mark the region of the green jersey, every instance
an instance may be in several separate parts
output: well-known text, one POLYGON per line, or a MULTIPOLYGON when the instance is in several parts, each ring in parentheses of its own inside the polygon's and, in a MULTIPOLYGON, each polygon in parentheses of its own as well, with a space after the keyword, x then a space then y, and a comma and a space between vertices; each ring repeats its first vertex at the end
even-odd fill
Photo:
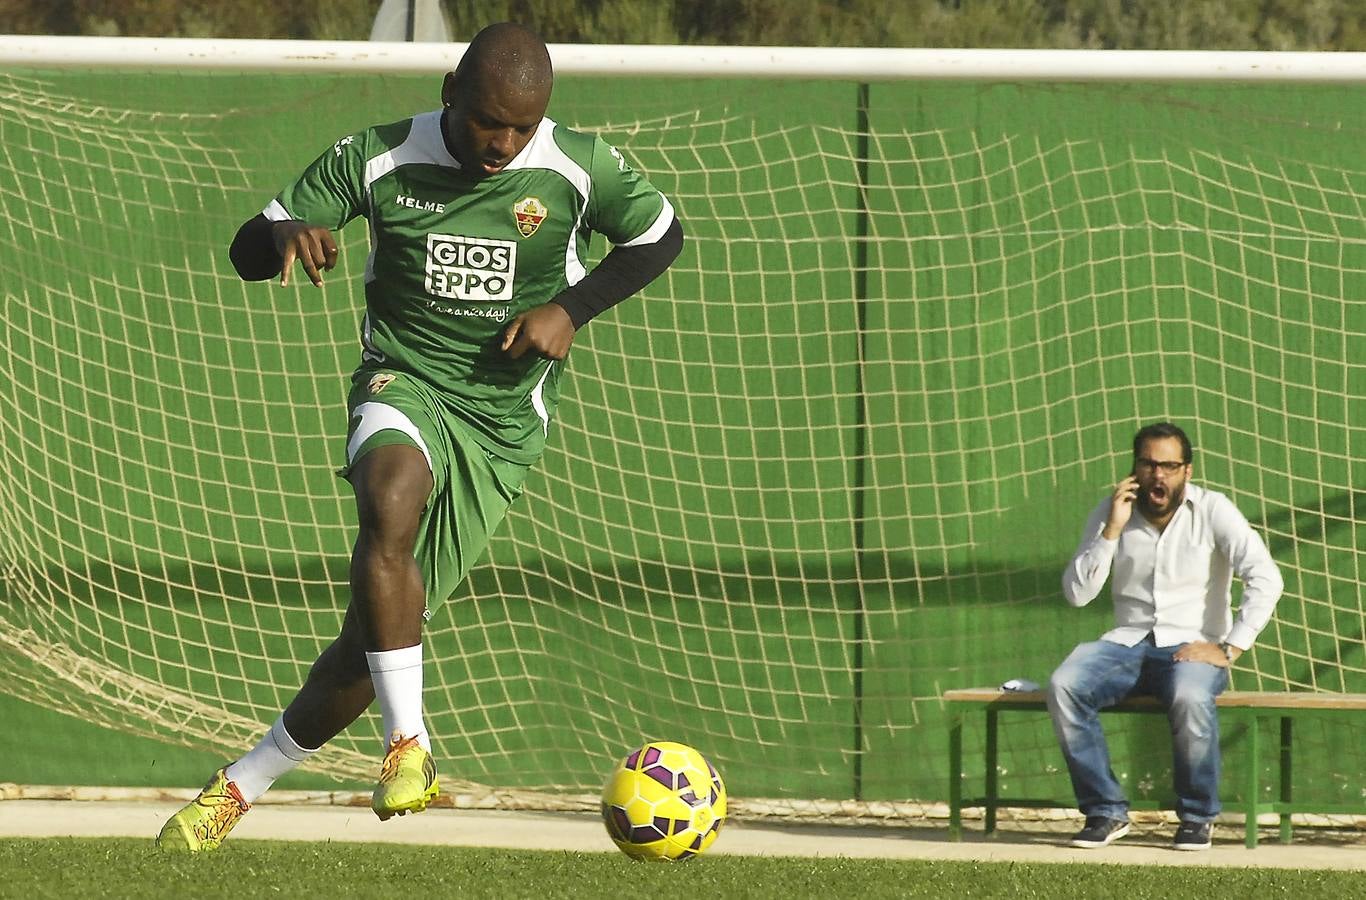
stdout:
POLYGON ((527 146, 500 173, 475 177, 467 174, 445 146, 439 110, 339 139, 263 210, 271 221, 294 219, 335 230, 359 215, 369 222, 371 250, 365 266, 366 313, 361 324, 361 369, 380 368, 408 372, 430 384, 489 452, 525 466, 539 458, 558 399, 558 382, 563 365, 529 354, 513 361, 499 348, 504 329, 512 317, 548 301, 583 278, 590 233, 596 231, 618 246, 654 243, 668 230, 674 216, 671 204, 602 139, 565 128, 545 117, 527 146))

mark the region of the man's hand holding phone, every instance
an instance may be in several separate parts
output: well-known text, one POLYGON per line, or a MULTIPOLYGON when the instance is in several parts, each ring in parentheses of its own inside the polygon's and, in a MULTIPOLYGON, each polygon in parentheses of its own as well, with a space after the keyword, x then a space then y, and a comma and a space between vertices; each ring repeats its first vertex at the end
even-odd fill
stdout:
POLYGON ((1131 516, 1139 488, 1138 480, 1131 474, 1116 485, 1113 493, 1110 511, 1102 536, 1105 540, 1116 540, 1129 520, 1131 516))

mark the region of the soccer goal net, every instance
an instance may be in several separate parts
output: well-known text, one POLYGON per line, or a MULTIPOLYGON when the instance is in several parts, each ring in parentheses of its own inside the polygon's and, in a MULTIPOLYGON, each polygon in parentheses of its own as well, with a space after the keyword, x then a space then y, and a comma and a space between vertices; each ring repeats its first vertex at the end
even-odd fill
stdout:
MULTIPOLYGON (((1060 598, 1059 579, 1089 509, 1129 467, 1129 441, 1140 424, 1171 418, 1193 434, 1196 481, 1230 495, 1266 537, 1288 585, 1273 621, 1233 674, 1236 689, 1366 691, 1362 483, 1366 477, 1366 177, 1361 89, 1343 84, 886 78, 886 71, 779 78, 718 65, 714 78, 690 70, 591 75, 562 66, 550 112, 559 122, 603 134, 674 200, 689 240, 667 276, 578 334, 550 447, 480 566, 427 625, 427 711, 444 779, 480 802, 558 803, 594 795, 617 757, 646 738, 685 741, 714 759, 741 810, 901 818, 933 810, 948 794, 943 690, 1046 677, 1072 646, 1108 628, 1109 602, 1074 611, 1060 598)), ((340 625, 355 521, 348 486, 333 473, 344 458, 346 381, 357 360, 365 225, 341 232, 341 263, 323 288, 240 283, 225 255, 234 230, 319 152, 358 129, 437 106, 441 73, 113 67, 10 65, 0 79, 0 689, 97 723, 235 756, 262 735, 340 625)), ((1349 800, 1366 790, 1362 728, 1302 730, 1296 791, 1349 800)), ((1046 720, 1003 732, 1003 789, 1013 794, 1071 796, 1046 720)), ((1113 752, 1131 789, 1160 796, 1170 783, 1170 754, 1160 725, 1119 723, 1113 752)), ((370 714, 316 757, 313 765, 351 785, 374 777, 379 721, 370 714)))

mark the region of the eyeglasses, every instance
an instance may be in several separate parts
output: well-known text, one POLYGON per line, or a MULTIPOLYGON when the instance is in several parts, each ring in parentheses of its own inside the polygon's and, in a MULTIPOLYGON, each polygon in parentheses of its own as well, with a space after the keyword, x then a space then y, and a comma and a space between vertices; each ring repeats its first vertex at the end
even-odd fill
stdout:
POLYGON ((1174 474, 1186 466, 1185 462, 1178 460, 1164 460, 1160 461, 1146 458, 1140 458, 1135 460, 1135 468, 1151 472, 1160 469, 1164 472, 1170 474, 1174 474))

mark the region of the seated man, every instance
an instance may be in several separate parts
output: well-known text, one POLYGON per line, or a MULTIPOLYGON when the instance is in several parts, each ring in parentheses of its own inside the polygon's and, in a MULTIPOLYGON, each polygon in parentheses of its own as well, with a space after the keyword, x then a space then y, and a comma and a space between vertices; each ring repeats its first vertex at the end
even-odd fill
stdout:
POLYGON ((1220 756, 1215 698, 1227 687, 1229 667, 1266 626, 1283 589, 1283 579, 1260 536, 1226 496, 1190 483, 1192 448, 1182 429, 1166 422, 1142 427, 1133 440, 1133 469, 1091 513, 1077 552, 1063 575, 1063 592, 1071 605, 1081 607, 1095 599, 1109 576, 1117 626, 1097 640, 1077 646, 1051 677, 1046 700, 1086 825, 1072 840, 1073 847, 1103 848, 1129 831, 1128 802, 1112 770, 1098 712, 1132 694, 1154 695, 1166 709, 1172 730, 1174 782, 1180 821, 1173 848, 1198 851, 1210 847, 1212 822, 1219 812, 1220 756), (1231 610, 1231 580, 1234 573, 1244 583, 1236 623, 1231 610))

